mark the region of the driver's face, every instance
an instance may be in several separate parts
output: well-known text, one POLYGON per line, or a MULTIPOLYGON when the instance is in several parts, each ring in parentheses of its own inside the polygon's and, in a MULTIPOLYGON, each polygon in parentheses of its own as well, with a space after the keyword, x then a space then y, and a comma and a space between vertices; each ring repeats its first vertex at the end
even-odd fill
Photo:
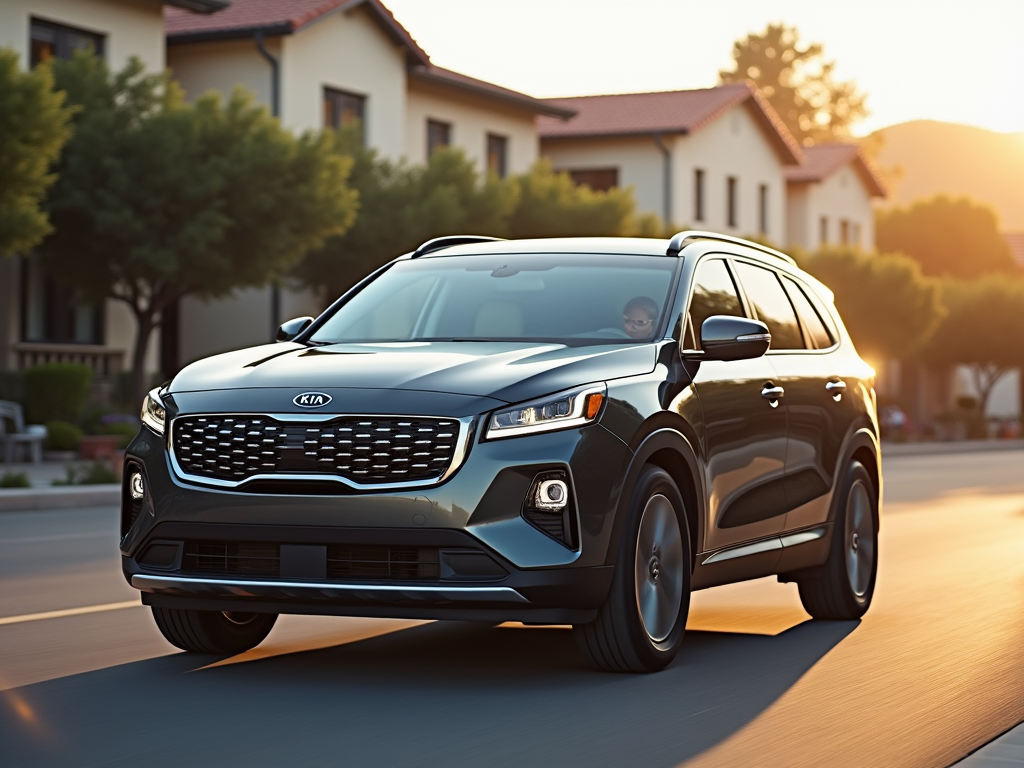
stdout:
POLYGON ((628 336, 635 339, 639 339, 646 338, 650 334, 654 320, 642 309, 633 309, 623 314, 623 323, 624 329, 628 336))

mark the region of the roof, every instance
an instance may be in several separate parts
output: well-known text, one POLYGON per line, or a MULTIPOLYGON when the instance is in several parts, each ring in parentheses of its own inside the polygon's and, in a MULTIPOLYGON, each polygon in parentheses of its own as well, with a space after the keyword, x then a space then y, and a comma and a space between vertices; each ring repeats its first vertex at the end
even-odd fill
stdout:
POLYGON ((821 182, 841 168, 852 163, 868 189, 870 196, 887 197, 887 190, 879 172, 872 162, 866 157, 857 145, 845 143, 828 143, 803 148, 806 161, 803 165, 786 168, 786 178, 788 182, 821 182))
POLYGON ((175 6, 193 11, 199 13, 209 14, 224 9, 230 4, 230 0, 163 0, 163 5, 175 6))
POLYGON ((703 89, 547 99, 552 105, 577 111, 577 116, 563 122, 552 118, 539 118, 538 127, 541 139, 599 137, 618 137, 660 134, 691 134, 708 125, 734 107, 747 102, 785 164, 800 163, 803 158, 800 146, 765 98, 746 82, 703 89))
POLYGON ((396 43, 405 47, 411 62, 424 65, 429 64, 429 57, 380 0, 232 0, 227 8, 211 15, 200 15, 178 8, 164 7, 165 29, 168 44, 172 44, 252 37, 259 33, 272 36, 292 34, 334 12, 346 11, 364 5, 385 31, 396 43))
POLYGON ((410 79, 462 90, 477 96, 482 96, 504 102, 509 105, 525 108, 535 113, 564 119, 576 115, 574 111, 551 104, 549 100, 540 99, 456 72, 429 64, 413 66, 409 71, 410 79))

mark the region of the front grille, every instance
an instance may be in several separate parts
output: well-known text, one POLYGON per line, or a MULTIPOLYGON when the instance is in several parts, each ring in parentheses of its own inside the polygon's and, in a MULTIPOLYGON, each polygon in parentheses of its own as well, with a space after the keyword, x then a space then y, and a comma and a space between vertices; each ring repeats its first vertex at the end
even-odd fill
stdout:
POLYGON ((182 560, 182 572, 187 572, 270 577, 278 577, 280 568, 280 546, 276 543, 253 542, 196 541, 187 541, 182 560))
MULTIPOLYGON (((326 546, 326 579, 339 581, 354 580, 395 581, 426 580, 440 580, 439 548, 433 547, 334 544, 326 546)), ((187 574, 207 574, 273 578, 281 577, 280 547, 279 543, 210 541, 190 540, 186 542, 180 570, 187 574)))
POLYGON ((320 423, 278 421, 268 416, 231 415, 181 416, 174 421, 173 433, 175 457, 184 472, 191 475, 227 481, 242 481, 255 475, 321 474, 339 476, 361 484, 378 484, 434 479, 443 474, 454 459, 460 423, 455 419, 390 417, 384 418, 346 416, 320 423))
POLYGON ((439 549, 435 548, 406 546, 330 545, 327 549, 327 579, 334 579, 415 580, 419 579, 436 580, 440 579, 439 549))

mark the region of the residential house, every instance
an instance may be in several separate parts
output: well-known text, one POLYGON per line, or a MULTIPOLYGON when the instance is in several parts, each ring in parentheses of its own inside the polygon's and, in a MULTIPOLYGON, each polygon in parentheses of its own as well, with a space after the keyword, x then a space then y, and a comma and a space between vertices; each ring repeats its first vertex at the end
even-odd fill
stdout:
MULTIPOLYGON (((229 8, 210 17, 169 7, 166 13, 167 63, 191 100, 212 89, 227 94, 242 85, 280 116, 283 126, 298 131, 359 124, 365 143, 387 158, 424 164, 436 147, 451 145, 461 147, 480 170, 489 169, 500 175, 525 172, 538 158, 539 143, 535 121, 538 115, 569 117, 570 110, 430 64, 428 56, 379 0, 293 0, 277 3, 260 0, 234 0, 229 8)), ((312 292, 264 288, 241 291, 229 299, 206 302, 185 298, 162 334, 165 371, 219 351, 266 342, 283 319, 320 312, 330 298, 312 292)))
POLYGON ((542 154, 550 158, 556 169, 567 171, 577 181, 598 189, 633 187, 639 210, 657 213, 666 222, 739 235, 761 236, 779 242, 785 236, 785 167, 802 162, 802 150, 767 101, 747 84, 731 84, 707 89, 551 99, 550 104, 577 112, 571 120, 545 116, 538 119, 542 154))
MULTIPOLYGON (((37 260, 31 257, 0 257, 0 369, 20 369, 44 362, 66 361, 83 363, 92 366, 103 381, 125 368, 134 339, 135 321, 126 305, 112 300, 93 305, 81 303, 73 289, 43 271, 37 260)), ((0 47, 16 50, 25 69, 49 58, 69 58, 76 49, 92 49, 114 69, 122 68, 132 56, 140 59, 149 71, 161 71, 166 64, 162 5, 176 5, 200 14, 212 12, 227 4, 219 0, 75 0, 4 0, 0 5, 0 47)), ((155 350, 146 363, 150 372, 158 369, 155 350)))
POLYGON ((825 245, 851 245, 871 250, 875 245, 873 199, 886 197, 887 192, 878 170, 855 144, 831 143, 804 148, 805 163, 786 169, 787 195, 787 223, 785 244, 811 251, 825 245))

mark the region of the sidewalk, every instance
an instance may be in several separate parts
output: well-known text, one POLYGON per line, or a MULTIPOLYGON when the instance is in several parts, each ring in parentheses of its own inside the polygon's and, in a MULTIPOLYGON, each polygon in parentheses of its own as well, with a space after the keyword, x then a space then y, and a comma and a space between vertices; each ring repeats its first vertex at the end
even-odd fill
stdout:
POLYGON ((31 484, 31 488, 0 488, 0 512, 78 508, 102 506, 117 506, 120 502, 120 484, 54 486, 52 481, 67 478, 67 463, 79 464, 83 462, 44 462, 38 464, 28 463, 0 464, 0 476, 9 473, 25 473, 31 484))
POLYGON ((990 451, 1024 450, 1024 439, 991 439, 989 440, 978 440, 931 442, 909 442, 899 443, 886 441, 882 443, 882 452, 883 458, 897 456, 960 453, 968 453, 990 451))

